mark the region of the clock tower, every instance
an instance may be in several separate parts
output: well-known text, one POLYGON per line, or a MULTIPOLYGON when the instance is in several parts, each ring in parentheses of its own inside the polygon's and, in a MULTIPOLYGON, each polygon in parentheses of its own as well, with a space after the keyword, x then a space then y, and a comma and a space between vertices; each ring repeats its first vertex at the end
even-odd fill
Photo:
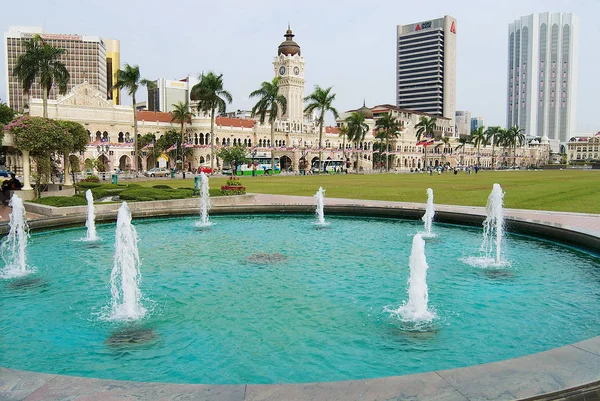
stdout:
POLYGON ((304 100, 304 59, 301 55, 300 46, 291 39, 295 36, 288 25, 288 29, 284 37, 287 39, 281 43, 278 48, 278 54, 273 63, 275 76, 279 78, 279 93, 283 95, 287 101, 287 109, 285 114, 281 116, 281 120, 286 122, 286 131, 297 132, 302 132, 304 100))

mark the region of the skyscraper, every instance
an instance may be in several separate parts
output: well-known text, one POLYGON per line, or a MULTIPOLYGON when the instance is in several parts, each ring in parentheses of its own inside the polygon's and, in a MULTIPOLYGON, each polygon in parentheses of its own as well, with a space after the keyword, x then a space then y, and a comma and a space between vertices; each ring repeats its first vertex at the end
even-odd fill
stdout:
POLYGON ((471 135, 471 112, 467 111, 456 111, 455 116, 455 131, 456 135, 471 135))
MULTIPOLYGON (((114 84, 114 75, 119 68, 119 42, 115 40, 110 40, 110 49, 109 65, 107 61, 107 46, 102 38, 92 36, 57 34, 45 34, 42 27, 9 27, 9 31, 5 33, 5 70, 7 89, 7 104, 12 108, 21 112, 27 102, 28 97, 17 78, 12 72, 17 59, 24 51, 24 42, 31 39, 37 34, 49 45, 67 50, 62 60, 70 74, 70 79, 66 91, 70 91, 73 87, 86 81, 96 87, 117 105, 119 101, 118 92, 114 92, 109 85, 109 75, 114 84), (108 72, 109 67, 112 71, 108 72)), ((30 89, 30 97, 35 98, 42 98, 41 87, 35 82, 30 89)), ((48 99, 57 99, 58 89, 51 89, 48 99)))
POLYGON ((526 135, 535 135, 565 142, 569 139, 575 126, 575 105, 577 86, 577 48, 578 18, 570 13, 541 13, 522 17, 509 25, 508 38, 507 105, 507 127, 518 126, 523 129, 526 135))
POLYGON ((397 69, 396 82, 397 95, 396 104, 401 108, 418 111, 448 118, 454 121, 456 106, 456 36, 457 28, 455 19, 449 16, 438 19, 397 26, 397 54, 396 65, 397 69))

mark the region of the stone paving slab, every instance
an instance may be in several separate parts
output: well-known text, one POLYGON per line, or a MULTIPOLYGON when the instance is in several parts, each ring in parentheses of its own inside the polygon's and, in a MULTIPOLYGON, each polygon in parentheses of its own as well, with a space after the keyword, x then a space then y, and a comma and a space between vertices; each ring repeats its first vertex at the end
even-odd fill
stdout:
POLYGON ((600 336, 590 339, 586 340, 576 343, 572 344, 572 346, 583 350, 594 354, 600 356, 600 336))
POLYGON ((439 371, 439 375, 464 395, 471 401, 499 401, 520 399, 576 387, 600 380, 600 357, 596 355, 571 346, 566 346, 560 348, 519 358, 463 368, 439 371))
POLYGON ((56 375, 9 369, 0 367, 0 401, 13 401, 22 400, 39 388, 56 377, 56 375))
POLYGON ((248 385, 245 401, 306 401, 310 400, 329 401, 343 401, 350 400, 373 401, 395 400, 400 401, 469 401, 462 395, 434 372, 420 374, 376 379, 318 383, 275 385, 248 385))
POLYGON ((244 401, 245 385, 195 385, 139 382, 93 379, 65 376, 56 376, 56 378, 48 382, 24 399, 24 401, 39 401, 54 400, 69 401, 73 400, 84 401, 91 401, 100 400, 104 401, 131 400, 156 401, 176 400, 181 401, 244 401))

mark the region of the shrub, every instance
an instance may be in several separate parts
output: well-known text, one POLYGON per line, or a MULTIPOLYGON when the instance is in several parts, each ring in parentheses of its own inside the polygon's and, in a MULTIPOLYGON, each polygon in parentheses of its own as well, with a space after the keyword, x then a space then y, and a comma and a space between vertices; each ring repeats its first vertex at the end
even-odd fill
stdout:
POLYGON ((226 186, 221 186, 221 193, 225 196, 238 195, 242 195, 246 193, 246 188, 243 186, 224 185, 226 186))
POLYGON ((155 185, 151 188, 160 189, 173 189, 173 188, 167 185, 161 184, 157 185, 155 185))
POLYGON ((180 199, 191 198, 194 192, 190 190, 170 189, 166 189, 146 188, 140 187, 138 188, 128 188, 120 193, 119 195, 122 200, 139 201, 164 200, 180 199))
POLYGON ((51 197, 46 197, 38 199, 31 202, 35 203, 50 206, 59 207, 80 206, 87 205, 87 200, 79 196, 70 197, 50 196, 51 197))
POLYGON ((99 181, 99 177, 94 175, 90 175, 81 181, 82 182, 94 183, 98 183, 99 181))
POLYGON ((231 177, 227 179, 226 184, 228 186, 242 186, 242 183, 241 179, 235 177, 231 177))

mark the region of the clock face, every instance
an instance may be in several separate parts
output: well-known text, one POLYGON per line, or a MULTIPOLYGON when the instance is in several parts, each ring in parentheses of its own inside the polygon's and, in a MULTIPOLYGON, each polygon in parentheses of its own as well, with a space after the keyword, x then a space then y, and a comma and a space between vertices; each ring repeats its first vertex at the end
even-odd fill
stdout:
POLYGON ((299 71, 299 67, 294 67, 294 73, 295 75, 299 75, 300 69, 299 71))
POLYGON ((285 66, 281 66, 279 69, 279 73, 280 75, 284 75, 286 71, 286 70, 285 66))

